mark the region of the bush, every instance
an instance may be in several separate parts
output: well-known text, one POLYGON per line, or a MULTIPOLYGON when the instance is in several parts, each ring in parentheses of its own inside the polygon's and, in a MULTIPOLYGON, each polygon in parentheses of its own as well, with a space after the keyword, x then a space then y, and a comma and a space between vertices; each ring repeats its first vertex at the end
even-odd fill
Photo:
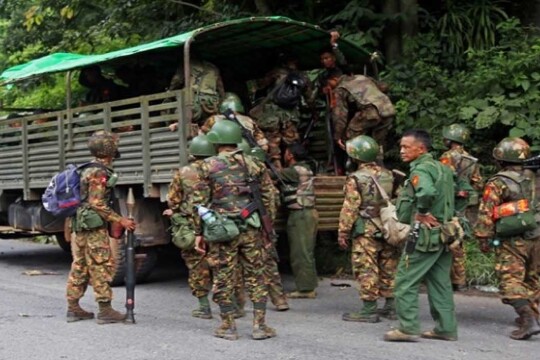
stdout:
POLYGON ((468 285, 487 285, 498 286, 498 281, 497 276, 495 272, 494 253, 492 252, 485 254, 480 251, 477 241, 469 241, 464 243, 466 255, 466 276, 468 285))

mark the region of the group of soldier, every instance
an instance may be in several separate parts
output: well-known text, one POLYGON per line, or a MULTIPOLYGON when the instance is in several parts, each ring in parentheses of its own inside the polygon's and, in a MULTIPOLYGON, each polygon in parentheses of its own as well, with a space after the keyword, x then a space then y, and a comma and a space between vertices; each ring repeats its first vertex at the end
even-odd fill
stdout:
MULTIPOLYGON (((345 74, 334 65, 326 68, 321 81, 333 115, 333 140, 356 165, 346 178, 337 241, 342 249, 352 248, 351 262, 363 305, 360 311, 343 313, 343 320, 371 323, 379 322, 381 317, 399 320, 399 326, 385 335, 386 341, 417 341, 418 337, 441 340, 457 340, 457 325, 452 292, 465 286, 463 239, 479 238, 483 252, 495 248, 503 302, 514 307, 519 316, 510 338, 521 340, 540 333, 538 318, 540 244, 536 221, 535 172, 524 168, 524 161, 530 157, 530 146, 520 138, 504 138, 492 152, 502 170, 484 184, 476 161, 463 148, 470 135, 468 130, 459 124, 450 125, 442 132, 448 151, 437 161, 431 154, 431 137, 425 130, 410 130, 403 133, 400 142, 400 157, 411 166, 408 178, 398 189, 393 172, 381 166, 382 143, 395 111, 383 89, 366 76, 345 74), (387 242, 381 210, 396 193, 396 216, 399 222, 411 225, 410 236, 402 243, 387 242), (422 283, 426 284, 431 314, 436 324, 433 330, 421 332, 418 316, 418 291, 422 283), (377 308, 378 298, 385 298, 383 308, 377 308)), ((189 272, 189 285, 199 304, 191 315, 205 319, 213 318, 208 294, 219 306, 221 323, 213 335, 230 340, 238 339, 235 318, 244 316, 245 288, 253 305, 253 339, 266 339, 276 336, 276 331, 265 323, 268 296, 279 311, 289 310, 288 298, 316 299, 317 278, 314 255, 318 218, 313 182, 314 173, 296 128, 298 103, 289 108, 278 105, 272 94, 288 77, 295 65, 291 62, 287 71, 274 79, 273 86, 248 117, 238 96, 227 92, 220 101, 220 115, 211 114, 199 127, 189 146, 190 163, 177 171, 169 187, 165 215, 171 218, 173 242, 180 248, 189 272), (287 235, 296 290, 285 295, 278 269, 274 234, 271 227, 280 202, 287 208, 287 235)), ((68 321, 91 319, 95 315, 81 308, 78 303, 91 279, 100 310, 97 317, 99 323, 122 322, 125 316, 110 307, 112 294, 108 283, 112 276, 111 256, 106 229, 108 222, 118 222, 128 230, 135 228, 133 221, 116 214, 107 203, 114 176, 110 166, 118 151, 118 136, 101 130, 90 138, 89 149, 101 166, 87 167, 81 175, 81 192, 85 200, 75 219, 74 259, 68 282, 68 321), (88 226, 95 217, 102 220, 88 226)))

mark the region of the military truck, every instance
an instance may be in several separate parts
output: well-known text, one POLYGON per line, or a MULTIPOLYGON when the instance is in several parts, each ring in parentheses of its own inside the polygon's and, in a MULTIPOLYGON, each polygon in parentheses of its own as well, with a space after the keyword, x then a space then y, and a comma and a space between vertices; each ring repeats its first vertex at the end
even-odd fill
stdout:
MULTIPOLYGON (((176 90, 163 90, 157 93, 86 106, 73 106, 72 85, 74 77, 82 68, 98 65, 104 69, 116 69, 127 64, 151 65, 172 75, 181 63, 185 80, 189 79, 193 54, 216 65, 222 72, 226 90, 261 77, 275 65, 272 61, 280 51, 292 51, 298 59, 303 69, 315 69, 319 67, 318 50, 329 43, 329 34, 320 27, 280 17, 260 17, 223 22, 164 39, 104 54, 86 55, 55 53, 6 70, 0 76, 3 85, 13 84, 17 86, 54 73, 66 73, 66 104, 64 109, 36 113, 28 112, 1 120, 0 137, 0 236, 7 238, 54 234, 63 249, 68 250, 70 238, 67 221, 52 216, 41 206, 41 196, 53 175, 71 163, 80 165, 91 158, 86 145, 88 137, 94 131, 104 129, 119 133, 121 156, 113 165, 120 178, 115 189, 117 211, 127 214, 125 201, 129 187, 133 189, 136 199, 134 217, 138 225, 136 232, 137 253, 144 254, 138 261, 138 278, 142 279, 150 273, 157 259, 156 249, 169 243, 168 220, 162 216, 168 186, 176 169, 187 163, 186 145, 190 134, 194 103, 194 92, 189 86, 176 90), (171 131, 167 125, 176 121, 179 125, 177 131, 171 131)), ((317 208, 320 214, 320 231, 335 231, 342 200, 343 178, 321 174, 316 178, 317 208)), ((310 152, 324 162, 326 158, 327 140, 324 123, 322 118, 310 135, 310 152)), ((117 259, 117 282, 123 279, 125 246, 121 234, 116 234, 112 239, 117 259)), ((340 43, 340 48, 349 60, 362 59, 366 54, 364 50, 343 39, 340 43)), ((281 218, 277 223, 279 229, 283 222, 281 218)), ((308 118, 301 126, 307 126, 308 118)))

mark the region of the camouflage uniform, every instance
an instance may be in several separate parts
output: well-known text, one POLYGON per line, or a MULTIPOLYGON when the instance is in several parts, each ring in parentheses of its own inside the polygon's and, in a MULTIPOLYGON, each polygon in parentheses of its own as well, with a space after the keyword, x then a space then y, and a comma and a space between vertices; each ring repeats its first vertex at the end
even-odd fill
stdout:
POLYGON ((375 301, 380 297, 393 298, 394 277, 400 253, 399 249, 386 243, 381 236, 379 210, 384 203, 383 199, 371 177, 373 175, 388 194, 392 193, 393 176, 391 172, 373 163, 362 163, 356 172, 348 176, 344 188, 345 199, 340 213, 338 237, 352 238, 352 264, 353 272, 360 285, 360 298, 364 301, 375 301), (363 227, 363 231, 358 228, 363 227))
POLYGON ((238 237, 229 242, 209 243, 209 261, 213 269, 214 276, 213 291, 213 300, 219 305, 225 325, 230 324, 229 316, 234 311, 233 294, 236 279, 235 272, 240 263, 243 269, 243 276, 250 298, 253 303, 257 324, 264 324, 264 320, 268 291, 265 280, 265 252, 261 230, 244 223, 239 217, 241 210, 247 207, 251 202, 251 192, 248 185, 244 165, 252 176, 259 179, 264 204, 269 209, 271 208, 275 189, 264 165, 250 157, 242 157, 239 153, 221 151, 218 156, 211 157, 205 160, 203 167, 205 178, 209 179, 211 194, 211 208, 217 212, 238 220, 241 232, 238 237))
MULTIPOLYGON (((468 161, 462 155, 468 156, 470 154, 460 145, 454 147, 442 154, 439 160, 443 164, 449 167, 453 172, 456 179, 459 177, 465 180, 475 191, 480 192, 482 191, 484 183, 478 164, 469 165, 468 161)), ((454 287, 466 286, 466 267, 465 269, 466 256, 464 247, 461 245, 450 247, 453 257, 451 272, 451 280, 454 287)), ((472 224, 472 213, 473 209, 466 209, 470 205, 477 205, 475 204, 470 204, 469 197, 471 194, 467 191, 456 189, 455 204, 457 216, 466 216, 468 220, 472 224)))
MULTIPOLYGON (((250 117, 240 114, 236 114, 236 117, 241 125, 246 129, 252 134, 253 138, 257 143, 259 147, 266 151, 268 148, 268 141, 265 136, 265 135, 259 127, 250 117)), ((205 134, 208 133, 216 121, 220 121, 225 119, 225 115, 213 115, 208 118, 201 127, 200 131, 205 134)))
POLYGON ((114 259, 112 255, 107 225, 108 222, 119 222, 122 217, 110 208, 109 204, 112 188, 107 187, 109 171, 96 166, 88 166, 81 172, 81 196, 83 203, 79 209, 75 227, 76 235, 72 243, 72 255, 73 259, 67 285, 67 301, 78 301, 84 294, 91 279, 95 300, 99 303, 110 303, 112 299, 112 291, 109 284, 114 276, 114 259), (103 221, 101 226, 88 230, 79 229, 84 220, 81 216, 83 209, 96 213, 103 221))
MULTIPOLYGON (((193 228, 200 227, 199 218, 193 216, 194 212, 194 206, 204 204, 203 200, 208 199, 209 193, 208 184, 202 176, 202 172, 201 167, 204 160, 196 160, 190 164, 179 169, 176 173, 169 187, 167 198, 168 205, 170 209, 185 216, 191 223, 193 228)), ((202 255, 193 249, 182 250, 181 254, 189 271, 188 283, 192 292, 192 295, 198 298, 202 298, 207 296, 210 290, 211 284, 211 273, 206 254, 202 255)))
POLYGON ((313 185, 313 179, 314 175, 308 164, 303 162, 297 162, 281 171, 281 176, 285 184, 282 188, 283 200, 288 210, 287 227, 287 234, 290 250, 290 260, 297 291, 302 293, 311 292, 315 290, 318 284, 317 274, 314 255, 317 232, 318 221, 319 217, 315 205, 315 195, 313 185))
MULTIPOLYGON (((499 238, 500 246, 495 248, 496 258, 496 270, 500 283, 500 293, 503 303, 512 305, 521 316, 519 308, 524 307, 531 307, 538 314, 537 304, 540 298, 540 241, 538 235, 527 233, 510 237, 501 237, 497 235, 495 228, 495 222, 493 218, 494 209, 501 204, 531 197, 534 184, 534 173, 524 169, 520 166, 516 165, 507 167, 487 181, 480 203, 478 218, 474 232, 475 236, 486 241, 488 239, 499 238), (510 178, 517 179, 523 181, 521 186, 510 178)), ((528 337, 517 337, 517 339, 525 339, 528 337)))
POLYGON ((380 91, 375 83, 367 77, 360 75, 353 76, 342 76, 340 81, 334 91, 335 101, 335 105, 332 110, 332 118, 334 125, 334 139, 337 143, 338 139, 344 141, 354 138, 359 135, 368 134, 372 137, 380 144, 384 144, 385 139, 395 113, 395 109, 387 95, 380 91))

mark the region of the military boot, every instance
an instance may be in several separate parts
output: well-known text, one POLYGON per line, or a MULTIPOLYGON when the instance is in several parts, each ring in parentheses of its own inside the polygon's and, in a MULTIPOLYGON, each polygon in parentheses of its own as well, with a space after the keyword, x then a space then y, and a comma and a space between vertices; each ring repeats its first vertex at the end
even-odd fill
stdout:
POLYGON ((86 311, 80 307, 79 302, 78 300, 69 300, 68 303, 67 316, 66 316, 68 324, 70 322, 76 322, 76 321, 92 319, 94 318, 94 314, 95 313, 86 311))
POLYGON ((265 324, 265 318, 266 310, 258 309, 254 309, 253 317, 253 327, 252 338, 256 340, 261 340, 271 338, 277 336, 275 329, 270 327, 265 324))
POLYGON ((199 302, 199 306, 198 308, 193 310, 192 312, 192 316, 197 318, 206 319, 212 319, 212 315, 210 306, 208 298, 205 296, 198 298, 199 302))
POLYGON ((364 301, 363 309, 359 312, 344 313, 342 317, 344 321, 362 322, 371 323, 376 323, 380 321, 379 316, 377 313, 377 301, 364 301))
POLYGON ((524 305, 516 309, 516 311, 519 315, 521 320, 519 329, 515 330, 511 333, 510 337, 515 340, 524 340, 528 339, 533 335, 540 334, 540 326, 536 320, 534 316, 534 312, 529 305, 524 305))
POLYGON ((113 309, 110 302, 99 302, 99 312, 97 316, 97 323, 100 324, 118 323, 123 322, 126 318, 126 314, 123 314, 113 309))
POLYGON ((383 307, 379 309, 377 309, 377 314, 390 320, 396 320, 397 318, 395 307, 395 303, 394 298, 386 298, 385 303, 383 307))
POLYGON ((218 328, 214 332, 214 336, 220 338, 231 340, 237 340, 239 337, 236 327, 235 321, 233 316, 233 312, 228 312, 226 313, 221 313, 220 315, 222 322, 218 328))
POLYGON ((233 295, 232 299, 234 307, 233 317, 236 319, 241 318, 246 316, 246 313, 244 309, 245 305, 245 301, 241 301, 244 300, 237 296, 233 295))

